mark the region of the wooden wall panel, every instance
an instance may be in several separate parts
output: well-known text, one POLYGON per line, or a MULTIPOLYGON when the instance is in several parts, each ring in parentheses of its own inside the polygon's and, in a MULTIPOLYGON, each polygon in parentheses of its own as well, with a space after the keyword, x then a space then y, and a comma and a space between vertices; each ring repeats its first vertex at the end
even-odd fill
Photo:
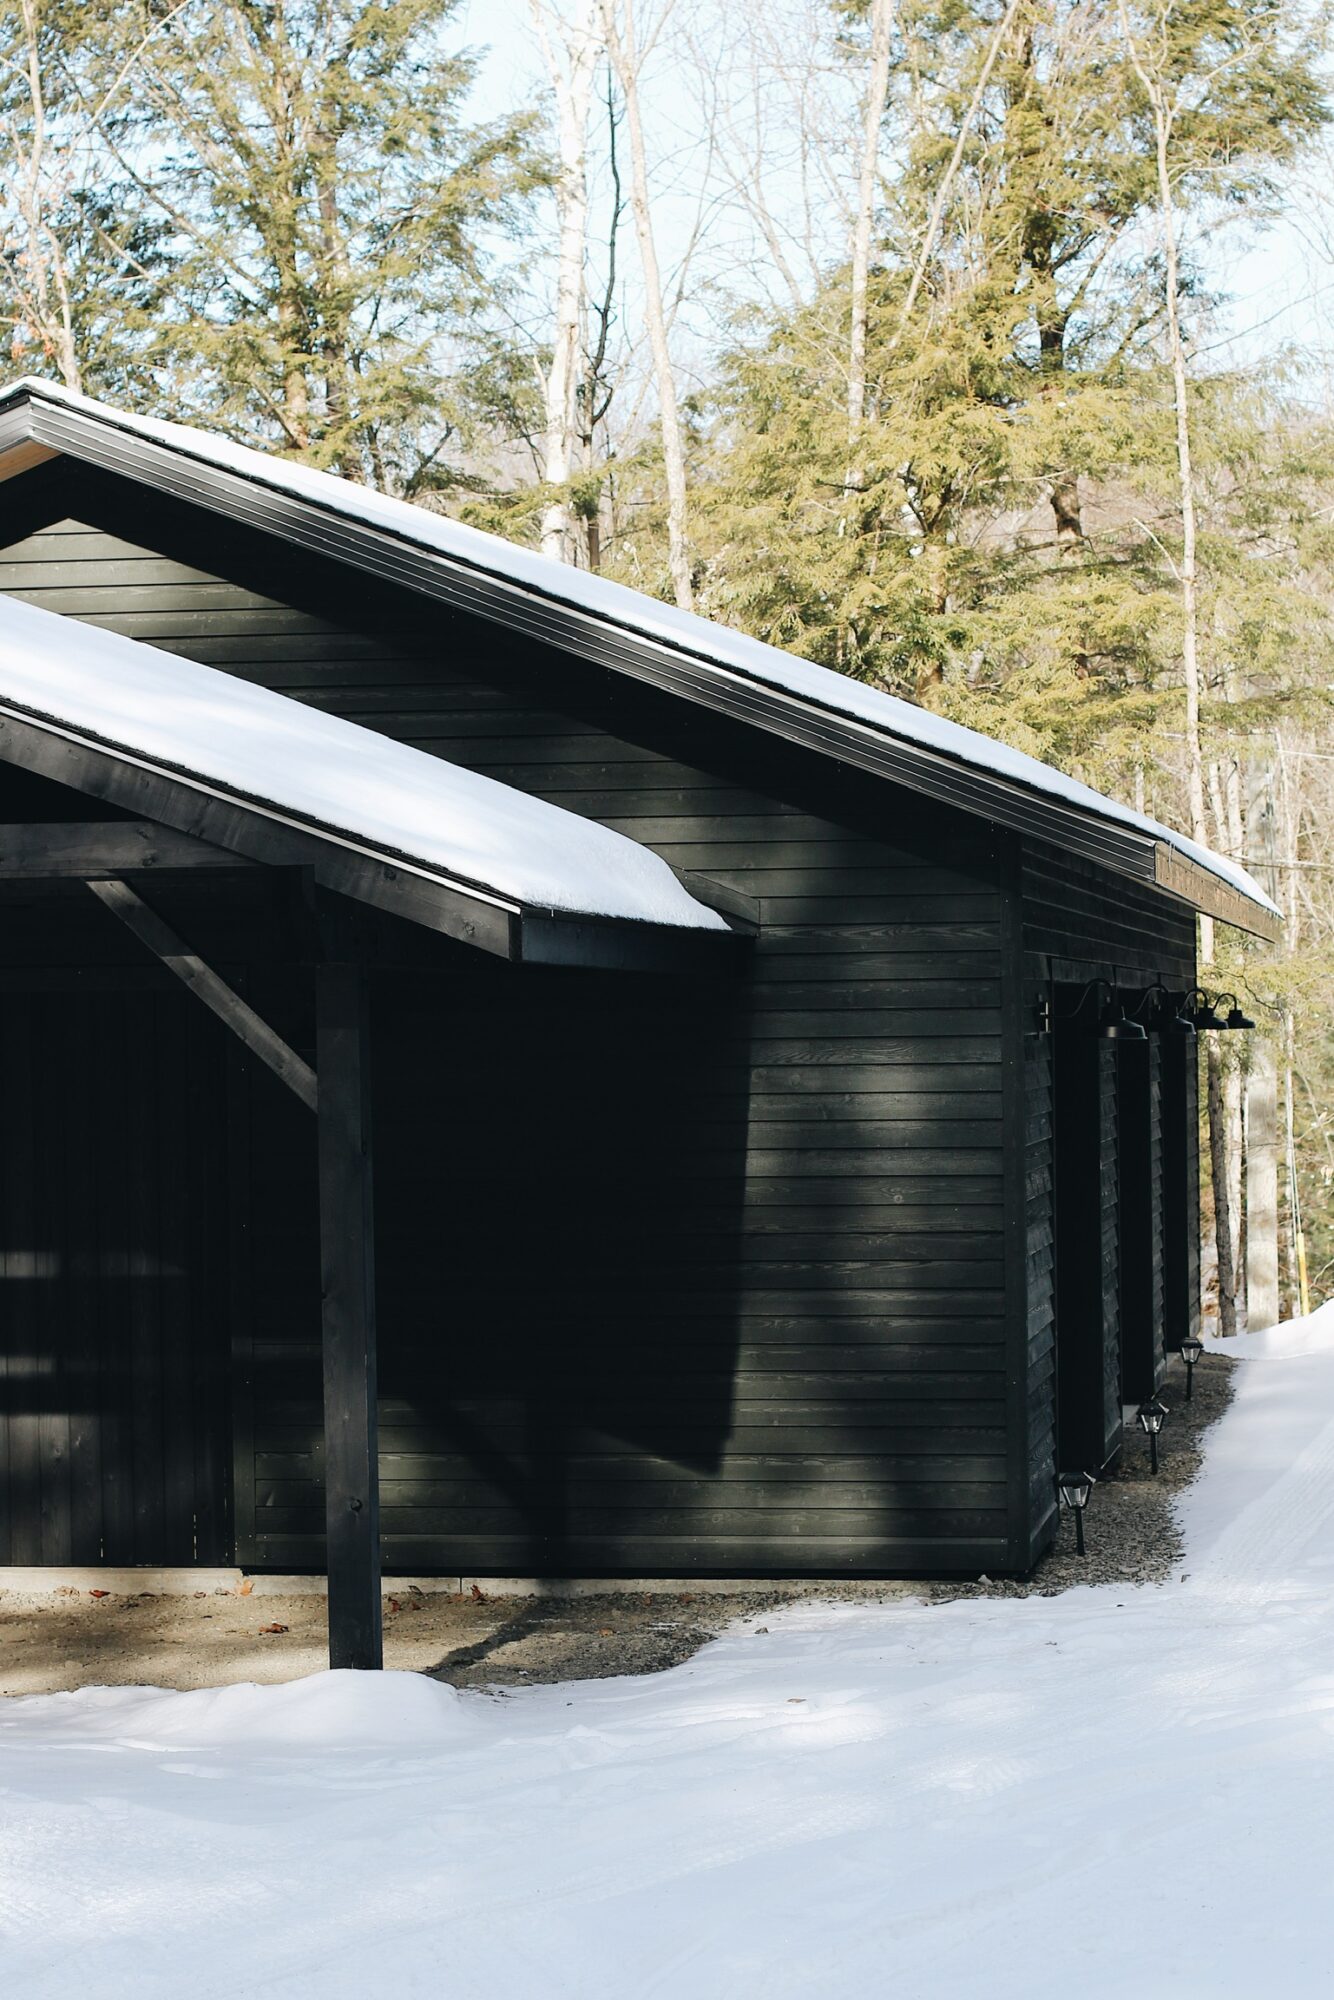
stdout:
MULTIPOLYGON (((1057 1341, 1058 1354, 1074 1355, 1066 1369, 1081 1370, 1080 1342, 1098 1334, 1098 1382, 1080 1391, 1042 1374, 1042 1358, 1034 1357, 1035 1406, 1054 1423, 1059 1398, 1067 1410, 1067 1425, 1087 1460, 1115 1449, 1120 1423, 1121 1253, 1118 1189, 1122 1187, 1111 1051, 1116 1044, 1103 1043, 1104 1052, 1066 1069, 1082 1110, 1074 1118, 1062 1103, 1059 1048, 1054 1116, 1058 1134, 1053 1187, 1034 1198, 1039 1219, 1054 1230, 1060 1312, 1079 1319, 1057 1341), (1072 1162, 1088 1178, 1080 1220, 1069 1219, 1069 1242, 1057 1226, 1060 1187, 1072 1162), (1088 1408, 1084 1423, 1069 1414, 1083 1396, 1088 1408), (1097 1277, 1086 1284, 1071 1267, 1083 1263, 1097 1277), (1087 1150, 1096 1129, 1097 1164, 1087 1150), (1096 1085, 1087 1064, 1098 1066, 1096 1085)), ((1176 991, 1195 984, 1195 921, 1193 913, 1151 887, 1101 875, 1094 865, 1036 842, 1023 842, 1021 871, 1027 1002, 1034 1016, 1043 1003, 1068 1011, 1091 979, 1107 979, 1131 995, 1157 981, 1176 991)), ((1128 1253, 1148 1261, 1146 1312, 1170 1326, 1198 1316, 1198 1170, 1193 1071, 1168 1038, 1152 1037, 1153 1130, 1143 1135, 1149 1206, 1147 1247, 1128 1253)), ((1083 1034, 1095 1046, 1093 1001, 1085 1007, 1083 1034)))
POLYGON ((0 1563, 218 1563, 229 1553, 224 1204, 219 1199, 222 1034, 205 1012, 177 993, 9 992, 0 996, 5 1113, 0 1153, 4 1232, 0 1263, 0 1563))
MULTIPOLYGON (((753 899, 763 923, 750 983, 730 989, 507 968, 460 951, 440 974, 382 978, 377 988, 383 1522, 387 1562, 405 1570, 818 1573, 998 1567, 1010 1543, 1001 1127, 1000 872, 987 829, 931 814, 847 774, 825 771, 820 797, 779 750, 747 762, 730 727, 448 615, 402 603, 304 610, 295 558, 268 597, 233 563, 233 578, 127 541, 123 503, 114 533, 66 520, 4 552, 0 587, 314 703, 612 826, 753 899)), ((308 1136, 255 1081, 230 1114, 250 1165, 237 1353, 239 1450, 254 1453, 249 1489, 236 1500, 240 1559, 259 1568, 318 1568, 322 1559, 316 1314, 309 1270, 308 1136)))
POLYGON ((1143 1042, 1119 1045, 1117 1055, 1121 1263, 1120 1302, 1123 1403, 1137 1405, 1150 1399, 1161 1384, 1165 1369, 1161 1109, 1162 1042, 1154 1035, 1143 1042))
POLYGON ((1057 1457, 1054 1099, 1051 1037, 1031 1033, 1025 1042, 1026 1128, 1026 1296, 1029 1442, 1028 1477, 1030 1556, 1035 1558, 1055 1531, 1057 1457))

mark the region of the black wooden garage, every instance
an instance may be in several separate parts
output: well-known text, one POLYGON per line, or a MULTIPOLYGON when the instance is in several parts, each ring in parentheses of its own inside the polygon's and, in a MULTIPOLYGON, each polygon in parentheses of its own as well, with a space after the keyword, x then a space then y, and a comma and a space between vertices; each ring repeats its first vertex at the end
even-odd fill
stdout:
POLYGON ((1241 871, 1015 752, 716 626, 329 476, 25 382, 0 399, 0 1049, 7 1115, 0 1133, 0 1563, 217 1563, 330 1573, 335 1659, 378 1659, 378 1573, 830 1576, 1026 1570, 1053 1535, 1057 1462, 1097 1470, 1198 1313, 1196 1062, 1179 1003, 1195 984, 1195 912, 1272 937, 1274 908, 1241 871), (1106 1032, 1130 1013, 1146 1040, 1106 1032))

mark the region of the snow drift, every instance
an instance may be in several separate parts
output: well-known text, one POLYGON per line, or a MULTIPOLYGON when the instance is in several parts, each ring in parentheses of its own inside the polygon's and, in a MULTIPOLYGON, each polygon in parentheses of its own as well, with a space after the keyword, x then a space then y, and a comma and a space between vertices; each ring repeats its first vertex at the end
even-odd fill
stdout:
POLYGON ((811 1995, 1026 2000, 1036 1991, 1191 2000, 1326 1995, 1334 1972, 1334 1921, 1327 1886, 1334 1809, 1334 1343, 1330 1308, 1257 1343, 1182 1514, 1190 1555, 1171 1584, 1076 1589, 1061 1597, 865 1607, 804 1605, 737 1628, 687 1665, 661 1676, 530 1690, 504 1700, 453 1692, 409 1676, 317 1676, 290 1686, 188 1695, 103 1690, 16 1701, 0 1711, 0 1967, 7 1991, 41 2000, 251 2000, 363 2000, 372 1995, 811 2000, 811 1995))

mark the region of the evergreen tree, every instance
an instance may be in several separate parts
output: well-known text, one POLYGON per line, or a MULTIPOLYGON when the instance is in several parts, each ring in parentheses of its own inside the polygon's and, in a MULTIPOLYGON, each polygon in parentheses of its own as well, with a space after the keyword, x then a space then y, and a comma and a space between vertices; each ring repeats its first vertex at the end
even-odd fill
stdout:
POLYGON ((535 173, 523 114, 472 127, 464 114, 476 63, 450 36, 459 0, 211 0, 169 13, 142 1, 134 102, 109 127, 109 140, 148 208, 171 224, 176 259, 168 308, 143 329, 173 407, 199 411, 220 428, 380 485, 414 491, 456 479, 453 442, 468 413, 457 375, 470 334, 482 327, 492 282, 486 248, 510 224, 535 173))
MULTIPOLYGON (((814 304, 732 355, 718 400, 714 462, 697 511, 707 554, 705 606, 808 655, 990 727, 1068 766, 1107 760, 1155 715, 1174 644, 1165 474, 1171 465, 1172 419, 1155 345, 1162 279, 1144 222, 1157 197, 1149 114, 1131 67, 1117 56, 1115 11, 1033 0, 1013 8, 922 0, 900 9, 891 120, 906 128, 870 284, 866 406, 856 492, 846 492, 838 412, 846 396, 846 273, 837 271, 814 304)), ((1202 203, 1263 205, 1275 174, 1323 116, 1313 49, 1270 6, 1185 6, 1172 14, 1182 100, 1182 191, 1202 203)))

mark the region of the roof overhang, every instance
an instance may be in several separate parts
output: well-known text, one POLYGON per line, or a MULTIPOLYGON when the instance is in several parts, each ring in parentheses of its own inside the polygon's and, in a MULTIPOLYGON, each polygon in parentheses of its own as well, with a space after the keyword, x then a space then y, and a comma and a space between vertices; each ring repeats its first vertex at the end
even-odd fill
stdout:
POLYGON ((23 383, 0 400, 0 480, 46 459, 66 455, 238 522, 310 552, 496 624, 1006 828, 1042 840, 1125 877, 1152 885, 1197 911, 1272 942, 1282 934, 1279 914, 1150 829, 1098 814, 1056 794, 838 711, 538 590, 461 556, 418 545, 405 536, 209 459, 202 432, 199 450, 146 435, 121 413, 23 383))

